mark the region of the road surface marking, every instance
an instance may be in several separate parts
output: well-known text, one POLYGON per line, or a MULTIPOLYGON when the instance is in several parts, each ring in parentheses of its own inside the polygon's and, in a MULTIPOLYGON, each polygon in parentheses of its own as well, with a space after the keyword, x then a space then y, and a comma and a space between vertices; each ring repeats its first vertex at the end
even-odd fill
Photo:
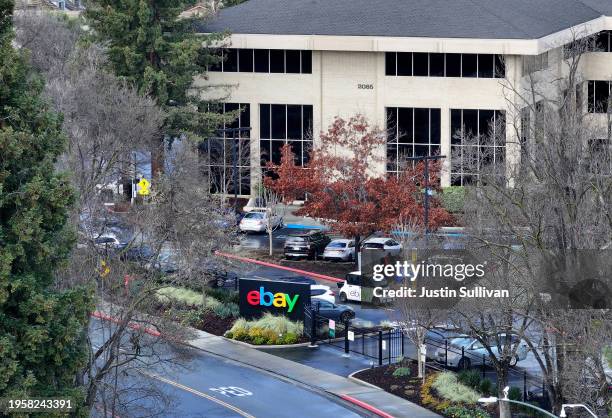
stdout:
POLYGON ((165 383, 180 389, 191 393, 203 398, 207 399, 220 405, 233 411, 246 418, 255 418, 255 417, 240 409, 234 406, 212 396, 192 388, 171 380, 158 375, 157 375, 142 371, 139 371, 139 373, 151 378, 165 383))

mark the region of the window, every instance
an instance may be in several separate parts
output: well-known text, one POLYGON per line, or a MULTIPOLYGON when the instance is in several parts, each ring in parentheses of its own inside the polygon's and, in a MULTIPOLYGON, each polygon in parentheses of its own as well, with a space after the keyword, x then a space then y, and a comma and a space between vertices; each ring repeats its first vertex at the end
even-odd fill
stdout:
POLYGON ((262 50, 256 49, 258 50, 254 50, 255 72, 263 73, 267 73, 270 71, 269 60, 269 50, 262 50))
POLYGON ((522 69, 523 75, 530 74, 548 68, 548 52, 533 56, 522 56, 522 69))
MULTIPOLYGON (((238 194, 250 195, 250 132, 240 133, 234 141, 231 132, 222 132, 218 136, 210 138, 199 145, 200 152, 206 159, 206 168, 208 169, 209 185, 211 193, 217 193, 234 194, 235 183, 238 188, 238 194), (236 183, 234 179, 234 150, 236 159, 236 183)), ((226 123, 222 128, 239 128, 250 127, 250 104, 230 103, 221 103, 218 112, 223 114, 240 111, 238 118, 231 122, 226 123)))
POLYGON ((588 113, 608 113, 608 105, 610 97, 611 81, 590 80, 588 83, 588 113))
POLYGON ((228 72, 246 72, 269 73, 308 74, 312 74, 312 51, 296 50, 279 50, 257 49, 224 49, 221 53, 222 62, 209 65, 208 71, 213 72, 217 71, 228 72))
POLYGON ((392 173, 398 173, 405 169, 410 157, 435 155, 440 153, 440 126, 441 120, 440 109, 418 108, 393 108, 387 108, 387 130, 388 134, 387 147, 387 172, 392 173))
POLYGON ((264 166, 270 161, 276 164, 280 164, 282 153, 282 147, 288 143, 295 155, 296 164, 303 166, 308 162, 308 154, 312 148, 312 127, 313 109, 311 105, 294 105, 260 104, 260 131, 261 165, 264 166))
POLYGON ((505 63, 502 55, 494 54, 463 54, 447 53, 387 52, 385 56, 385 75, 390 76, 419 76, 442 77, 467 77, 490 78, 505 78, 505 63))
POLYGON ((612 52, 612 31, 602 31, 593 36, 593 51, 598 52, 612 52))
POLYGON ((505 165, 505 129, 504 112, 496 110, 451 109, 451 181, 453 185, 465 185, 479 182, 479 172, 485 167, 501 165, 505 165))

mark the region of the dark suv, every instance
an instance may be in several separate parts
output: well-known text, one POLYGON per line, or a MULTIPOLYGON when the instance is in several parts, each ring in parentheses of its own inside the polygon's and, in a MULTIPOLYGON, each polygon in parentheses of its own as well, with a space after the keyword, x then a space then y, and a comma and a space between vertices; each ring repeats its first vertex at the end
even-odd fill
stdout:
POLYGON ((293 258, 306 257, 316 259, 319 255, 323 254, 325 248, 331 240, 328 236, 319 231, 311 231, 306 233, 292 234, 287 237, 284 246, 284 254, 286 258, 293 258))

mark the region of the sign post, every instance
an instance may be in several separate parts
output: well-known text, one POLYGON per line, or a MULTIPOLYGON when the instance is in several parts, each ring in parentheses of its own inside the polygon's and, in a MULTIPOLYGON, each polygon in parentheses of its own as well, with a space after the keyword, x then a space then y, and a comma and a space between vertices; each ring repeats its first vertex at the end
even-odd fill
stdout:
POLYGON ((286 281, 273 281, 241 278, 239 286, 239 302, 240 314, 244 319, 249 319, 261 317, 264 313, 268 312, 276 316, 281 315, 285 316, 294 321, 304 322, 304 318, 305 306, 310 306, 310 284, 298 283, 286 281))

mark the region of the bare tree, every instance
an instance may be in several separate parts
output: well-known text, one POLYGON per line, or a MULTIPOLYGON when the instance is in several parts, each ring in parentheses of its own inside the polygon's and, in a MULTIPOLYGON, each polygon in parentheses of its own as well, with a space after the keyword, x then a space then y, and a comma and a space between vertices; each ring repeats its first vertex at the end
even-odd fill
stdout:
MULTIPOLYGON (((465 213, 466 228, 473 241, 470 246, 495 261, 500 268, 495 278, 524 291, 522 299, 493 309, 492 323, 487 313, 475 323, 468 315, 463 316, 477 336, 502 330, 519 334, 529 345, 543 373, 548 397, 554 412, 558 413, 563 402, 586 402, 590 399, 602 399, 596 387, 604 387, 605 375, 588 370, 602 370, 602 348, 610 341, 604 339, 610 324, 610 313, 596 308, 609 308, 610 288, 609 276, 599 274, 611 256, 604 252, 612 235, 612 187, 610 117, 611 107, 607 104, 607 114, 588 112, 583 100, 585 88, 580 63, 584 53, 591 50, 591 40, 576 35, 575 40, 564 48, 560 77, 554 77, 544 70, 532 73, 516 83, 503 81, 510 109, 506 115, 507 129, 511 129, 511 140, 507 142, 505 137, 475 139, 505 143, 509 150, 508 166, 491 164, 492 159, 474 142, 474 152, 465 159, 479 175, 479 187, 469 188, 465 213), (585 378, 598 380, 596 385, 584 385, 585 378), (584 396, 587 387, 595 396, 584 396), (487 329, 482 325, 491 322, 487 329)), ((588 405, 602 413, 607 408, 596 401, 588 405)))

